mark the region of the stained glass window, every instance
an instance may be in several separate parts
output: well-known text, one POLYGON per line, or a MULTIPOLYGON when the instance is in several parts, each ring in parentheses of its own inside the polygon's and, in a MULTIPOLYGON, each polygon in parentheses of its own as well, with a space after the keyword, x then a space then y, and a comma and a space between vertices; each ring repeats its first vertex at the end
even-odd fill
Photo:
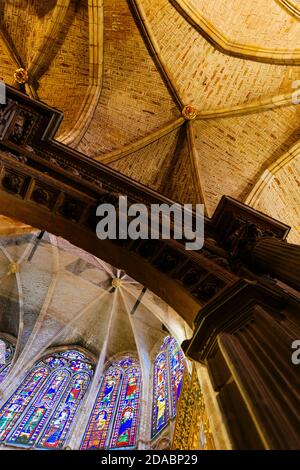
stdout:
POLYGON ((0 410, 0 440, 14 446, 33 447, 43 449, 60 449, 66 440, 72 422, 90 383, 93 373, 93 366, 85 355, 75 350, 54 353, 46 357, 37 363, 26 376, 19 387, 0 410))
POLYGON ((175 417, 177 404, 180 394, 184 370, 184 356, 178 344, 174 338, 168 336, 165 339, 154 361, 153 378, 153 395, 152 418, 152 430, 151 434, 153 438, 167 425, 170 419, 175 417))
POLYGON ((0 384, 2 383, 8 374, 9 371, 11 367, 11 364, 15 349, 14 345, 2 337, 0 335, 0 384))
POLYGON ((140 398, 141 384, 141 371, 137 360, 130 357, 122 357, 115 361, 105 370, 94 407, 85 433, 81 448, 85 450, 92 449, 127 449, 136 447, 138 426, 140 398))
POLYGON ((176 413, 177 403, 180 395, 183 376, 184 370, 184 357, 182 352, 178 344, 175 339, 172 339, 168 347, 169 373, 170 386, 171 394, 170 414, 171 418, 175 417, 176 413))

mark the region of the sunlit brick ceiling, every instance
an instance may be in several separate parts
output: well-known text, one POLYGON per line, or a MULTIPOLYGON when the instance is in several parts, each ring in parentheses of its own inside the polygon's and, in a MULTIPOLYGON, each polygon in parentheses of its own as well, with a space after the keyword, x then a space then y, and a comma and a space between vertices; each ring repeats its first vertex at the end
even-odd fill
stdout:
POLYGON ((300 4, 294 0, 245 1, 235 0, 206 1, 202 0, 54 0, 46 2, 24 0, 12 1, 0 0, 1 39, 0 46, 0 75, 10 84, 14 83, 13 73, 21 65, 29 71, 28 93, 64 111, 65 119, 57 134, 58 139, 129 176, 181 202, 205 202, 207 214, 211 216, 222 194, 230 195, 290 224, 292 228, 290 240, 300 243, 300 213, 299 106, 292 101, 300 75, 300 4), (189 104, 197 115, 193 121, 182 118, 182 109, 189 104))

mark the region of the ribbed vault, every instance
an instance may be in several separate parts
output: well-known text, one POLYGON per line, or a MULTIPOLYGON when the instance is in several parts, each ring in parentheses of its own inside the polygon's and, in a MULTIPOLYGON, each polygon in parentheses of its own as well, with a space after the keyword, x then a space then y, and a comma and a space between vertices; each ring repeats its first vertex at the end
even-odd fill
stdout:
MULTIPOLYGON (((140 357, 149 366, 151 353, 156 344, 162 340, 168 330, 181 342, 192 333, 184 321, 167 304, 150 292, 145 292, 141 295, 143 287, 124 272, 113 267, 78 248, 61 238, 46 234, 38 241, 38 232, 34 231, 30 233, 11 237, 0 237, 0 303, 1 307, 0 324, 0 331, 15 338, 16 344, 14 375, 30 366, 45 350, 71 345, 75 345, 89 351, 97 361, 103 362, 125 351, 130 351, 140 357)), ((8 376, 6 387, 10 384, 8 376)))
POLYGON ((0 1, 1 38, 0 43, 0 75, 7 83, 14 84, 14 72, 17 67, 25 67, 29 74, 28 93, 62 110, 65 118, 57 134, 58 139, 136 180, 180 202, 205 203, 207 215, 211 215, 223 193, 232 196, 293 226, 289 239, 299 244, 300 202, 299 178, 300 168, 296 149, 299 142, 299 114, 297 83, 300 78, 300 40, 299 5, 293 0, 282 0, 242 2, 236 0, 208 2, 201 0, 103 0, 54 0, 50 2, 0 1), (196 117, 181 114, 185 105, 190 105, 196 117))

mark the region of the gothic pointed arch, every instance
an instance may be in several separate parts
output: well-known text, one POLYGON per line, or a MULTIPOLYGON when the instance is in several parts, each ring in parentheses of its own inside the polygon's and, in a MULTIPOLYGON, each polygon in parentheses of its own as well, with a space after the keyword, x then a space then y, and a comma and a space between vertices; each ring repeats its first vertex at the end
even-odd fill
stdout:
POLYGON ((0 409, 0 441, 10 446, 43 449, 59 449, 63 447, 69 433, 70 428, 78 411, 92 379, 94 366, 88 355, 74 348, 59 350, 45 355, 33 365, 31 369, 27 372, 20 385, 0 409))
POLYGON ((170 336, 166 336, 155 358, 153 368, 153 386, 152 409, 151 438, 154 439, 168 424, 176 415, 176 410, 178 401, 180 394, 185 364, 184 356, 176 340, 170 336))
POLYGON ((99 449, 133 449, 137 447, 137 441, 139 425, 140 405, 140 399, 142 383, 142 375, 139 362, 134 355, 127 354, 119 356, 108 364, 105 368, 99 390, 97 396, 84 436, 81 446, 82 450, 99 449))
POLYGON ((8 374, 12 366, 13 356, 14 358, 16 340, 9 335, 0 332, 0 385, 4 381, 8 374))

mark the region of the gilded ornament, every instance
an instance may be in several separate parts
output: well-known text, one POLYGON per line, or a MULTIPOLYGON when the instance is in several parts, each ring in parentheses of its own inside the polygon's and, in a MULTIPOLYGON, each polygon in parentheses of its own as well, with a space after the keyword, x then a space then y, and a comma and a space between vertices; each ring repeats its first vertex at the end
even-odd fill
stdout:
POLYGON ((191 105, 187 105, 183 108, 182 112, 182 116, 187 120, 191 120, 195 119, 197 115, 197 111, 196 108, 191 105))
POLYGON ((13 262, 9 264, 9 274, 15 274, 19 272, 19 265, 20 264, 13 262))
POLYGON ((15 72, 14 74, 14 78, 16 82, 20 84, 24 84, 28 82, 28 72, 23 68, 18 68, 15 72))
POLYGON ((121 287, 122 283, 121 279, 117 278, 113 278, 111 284, 113 288, 117 288, 121 287))

